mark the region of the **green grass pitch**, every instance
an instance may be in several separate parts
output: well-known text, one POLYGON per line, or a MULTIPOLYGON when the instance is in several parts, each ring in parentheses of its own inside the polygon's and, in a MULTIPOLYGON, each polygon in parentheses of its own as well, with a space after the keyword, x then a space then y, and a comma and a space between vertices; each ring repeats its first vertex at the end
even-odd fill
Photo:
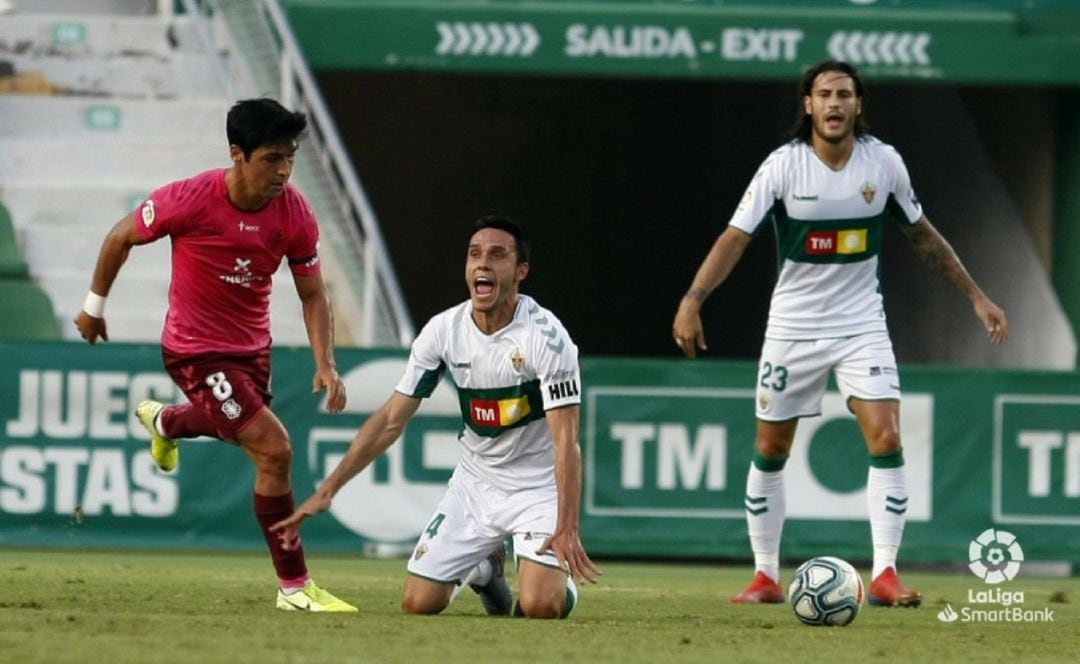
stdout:
POLYGON ((599 585, 582 587, 579 607, 568 621, 546 622, 484 616, 477 596, 467 590, 441 617, 401 616, 398 606, 405 561, 309 554, 311 570, 320 584, 361 608, 359 615, 292 614, 274 609, 275 581, 266 555, 259 553, 112 551, 48 551, 5 549, 0 550, 0 660, 7 662, 108 662, 112 663, 289 662, 470 662, 769 662, 958 662, 989 661, 1010 663, 1071 661, 1080 643, 1080 612, 1077 579, 1018 578, 1007 585, 1010 592, 1024 591, 1024 609, 1050 608, 1054 622, 941 622, 936 616, 947 604, 957 611, 968 605, 968 591, 989 589, 971 574, 904 573, 905 582, 922 590, 927 601, 918 609, 884 609, 866 605, 851 627, 813 628, 799 624, 788 605, 736 606, 725 601, 750 578, 750 567, 607 562, 599 585))

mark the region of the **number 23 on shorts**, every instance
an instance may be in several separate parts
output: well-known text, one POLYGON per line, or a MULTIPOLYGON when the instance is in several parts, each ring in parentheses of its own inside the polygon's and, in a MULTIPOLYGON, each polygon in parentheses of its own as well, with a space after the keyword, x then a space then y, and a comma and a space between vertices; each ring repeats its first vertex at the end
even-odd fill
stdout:
POLYGON ((759 382, 760 387, 778 392, 783 392, 787 385, 788 373, 787 367, 780 365, 773 366, 770 362, 764 361, 761 367, 761 374, 759 382))

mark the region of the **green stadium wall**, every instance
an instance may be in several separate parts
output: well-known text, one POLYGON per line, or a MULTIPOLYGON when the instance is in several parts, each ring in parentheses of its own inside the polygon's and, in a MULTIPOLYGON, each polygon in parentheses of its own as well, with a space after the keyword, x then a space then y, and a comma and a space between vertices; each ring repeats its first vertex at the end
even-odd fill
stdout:
MULTIPOLYGON (((215 440, 184 441, 179 470, 165 475, 152 466, 145 433, 131 412, 142 398, 176 401, 181 397, 162 368, 157 346, 113 344, 92 348, 72 343, 0 343, 0 547, 260 548, 261 537, 251 513, 252 467, 242 451, 215 440)), ((755 366, 746 362, 585 358, 582 363, 584 385, 581 436, 584 465, 582 528, 587 548, 597 556, 748 559, 749 553, 743 510, 745 476, 753 447, 755 366)), ((904 390, 902 425, 911 493, 902 559, 909 562, 967 564, 967 543, 990 526, 1008 529, 1022 542, 1027 560, 1080 562, 1080 376, 1075 373, 910 367, 901 370, 904 390)), ((429 518, 455 462, 460 421, 452 388, 445 384, 428 400, 396 445, 340 493, 331 512, 309 521, 304 534, 309 551, 407 551, 429 518)), ((787 473, 788 520, 783 541, 783 557, 794 560, 825 553, 863 561, 871 556, 864 498, 867 458, 858 428, 833 388, 825 399, 822 417, 803 420, 787 473)), ((321 408, 322 397, 310 394, 311 358, 307 349, 281 349, 274 352, 274 407, 293 435, 296 496, 303 500, 336 462, 367 415, 385 400, 400 376, 406 357, 403 351, 342 349, 337 357, 350 394, 347 412, 333 416, 321 408)))

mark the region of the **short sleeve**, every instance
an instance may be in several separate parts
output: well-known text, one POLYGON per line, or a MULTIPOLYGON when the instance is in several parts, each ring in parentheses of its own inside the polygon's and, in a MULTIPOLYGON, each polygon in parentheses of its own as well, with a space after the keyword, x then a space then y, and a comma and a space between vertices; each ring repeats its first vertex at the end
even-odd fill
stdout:
POLYGON ((541 310, 541 315, 533 321, 538 327, 534 335, 533 352, 537 358, 534 365, 534 370, 539 383, 544 411, 569 405, 581 404, 581 384, 578 357, 578 349, 560 322, 549 312, 541 310))
POLYGON ((289 266, 292 273, 298 276, 311 276, 319 273, 320 265, 318 252, 319 244, 319 232, 316 217, 308 201, 297 191, 291 190, 295 199, 291 201, 287 209, 292 218, 289 220, 292 231, 286 253, 289 266))
POLYGON ((898 222, 912 224, 917 222, 923 217, 923 210, 911 183, 909 173, 901 156, 896 150, 890 147, 885 149, 887 167, 890 169, 893 181, 893 186, 889 202, 890 208, 898 222))
POLYGON ((442 316, 439 316, 428 322, 417 336, 412 345, 406 369, 395 390, 407 396, 419 398, 428 398, 437 386, 446 368, 442 350, 444 345, 442 338, 443 334, 442 316))
POLYGON ((777 200, 782 200, 780 165, 783 159, 781 152, 777 149, 761 165, 751 181, 728 224, 753 235, 758 231, 761 225, 772 213, 777 200))
POLYGON ((153 241, 169 235, 182 235, 189 228, 188 220, 196 217, 203 206, 203 198, 199 194, 198 180, 192 179, 173 182, 156 190, 135 209, 136 226, 140 235, 144 240, 153 241))

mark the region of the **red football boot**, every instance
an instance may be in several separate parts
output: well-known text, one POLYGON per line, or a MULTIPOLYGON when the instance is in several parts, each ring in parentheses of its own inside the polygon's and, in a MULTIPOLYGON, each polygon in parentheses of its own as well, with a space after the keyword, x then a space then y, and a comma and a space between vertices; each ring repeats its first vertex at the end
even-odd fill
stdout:
POLYGON ((779 584, 762 572, 758 571, 749 585, 740 593, 730 598, 730 603, 783 603, 785 599, 783 590, 779 584))
POLYGON ((917 607, 921 605, 922 599, 922 594, 916 590, 904 587, 894 568, 888 567, 872 581, 868 594, 869 603, 876 606, 886 606, 917 607))

